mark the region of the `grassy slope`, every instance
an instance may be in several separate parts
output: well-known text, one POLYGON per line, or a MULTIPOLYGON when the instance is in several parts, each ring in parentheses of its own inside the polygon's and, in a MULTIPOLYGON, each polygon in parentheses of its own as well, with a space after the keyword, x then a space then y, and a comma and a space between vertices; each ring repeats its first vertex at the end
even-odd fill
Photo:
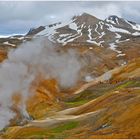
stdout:
POLYGON ((9 128, 4 132, 3 138, 140 138, 140 98, 140 91, 139 66, 140 59, 133 61, 126 67, 122 69, 122 71, 117 74, 112 78, 110 83, 103 83, 89 88, 77 95, 72 95, 68 98, 64 100, 64 104, 67 108, 72 107, 81 106, 77 111, 71 111, 70 115, 78 115, 96 111, 104 109, 103 111, 98 113, 96 117, 92 117, 90 116, 84 119, 84 120, 64 122, 53 125, 48 128, 46 127, 40 128, 42 127, 19 127, 17 126, 9 128), (94 99, 96 100, 89 102, 94 99))

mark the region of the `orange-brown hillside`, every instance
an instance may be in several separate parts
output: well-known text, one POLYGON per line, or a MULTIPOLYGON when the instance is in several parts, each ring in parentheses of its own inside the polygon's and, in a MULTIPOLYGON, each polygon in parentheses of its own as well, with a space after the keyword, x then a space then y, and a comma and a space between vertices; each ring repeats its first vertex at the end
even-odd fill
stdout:
POLYGON ((0 62, 2 62, 5 58, 6 60, 7 54, 7 52, 3 50, 0 50, 0 62))
POLYGON ((58 106, 60 105, 59 101, 56 101, 57 97, 61 97, 61 94, 57 87, 57 83, 53 80, 47 81, 43 81, 39 87, 35 96, 31 99, 31 103, 28 104, 29 113, 39 119, 30 122, 24 126, 14 126, 7 128, 1 137, 4 138, 140 138, 140 95, 139 63, 139 57, 138 59, 131 61, 127 66, 123 66, 115 70, 113 76, 110 81, 98 82, 86 88, 82 91, 76 94, 70 94, 70 96, 63 97, 63 105, 60 109, 58 106), (53 109, 55 110, 53 113, 49 111, 49 117, 47 114, 48 110, 48 104, 50 105, 56 103, 53 109), (43 101, 44 103, 48 103, 47 106, 41 110, 43 101), (44 120, 39 120, 40 117, 44 120), (51 103, 50 98, 52 101, 51 103), (58 110, 61 109, 61 111, 58 110))

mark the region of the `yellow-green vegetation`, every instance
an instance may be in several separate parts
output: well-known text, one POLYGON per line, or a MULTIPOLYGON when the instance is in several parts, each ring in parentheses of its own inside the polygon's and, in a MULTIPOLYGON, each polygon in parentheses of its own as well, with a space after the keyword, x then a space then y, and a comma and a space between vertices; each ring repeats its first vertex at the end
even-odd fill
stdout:
POLYGON ((86 103, 103 95, 108 91, 114 88, 114 85, 113 85, 106 83, 102 83, 102 84, 94 86, 94 87, 87 89, 76 95, 74 95, 68 98, 65 102, 65 104, 69 107, 74 107, 85 104, 86 103))
POLYGON ((128 86, 133 84, 133 81, 128 81, 118 86, 116 89, 119 89, 117 90, 122 89, 128 87, 128 86))
POLYGON ((130 80, 132 81, 128 81, 124 82, 117 87, 116 89, 120 90, 121 89, 131 87, 140 87, 140 81, 138 80, 130 80))
POLYGON ((6 137, 13 138, 39 138, 37 139, 44 138, 64 138, 68 135, 66 135, 67 131, 69 131, 79 126, 79 122, 73 121, 69 121, 71 122, 67 122, 59 124, 58 124, 55 126, 53 126, 49 128, 45 128, 33 127, 28 127, 20 129, 18 127, 17 130, 15 128, 15 132, 13 127, 13 131, 10 132, 10 130, 9 128, 9 133, 12 133, 10 134, 12 135, 3 136, 3 138, 8 138, 6 137))
POLYGON ((61 133, 67 130, 70 130, 76 128, 78 126, 79 122, 73 121, 72 122, 68 122, 68 123, 61 124, 58 126, 50 130, 54 133, 61 133))
POLYGON ((69 101, 64 103, 69 107, 73 107, 77 106, 82 105, 88 102, 90 100, 81 100, 77 101, 69 101))

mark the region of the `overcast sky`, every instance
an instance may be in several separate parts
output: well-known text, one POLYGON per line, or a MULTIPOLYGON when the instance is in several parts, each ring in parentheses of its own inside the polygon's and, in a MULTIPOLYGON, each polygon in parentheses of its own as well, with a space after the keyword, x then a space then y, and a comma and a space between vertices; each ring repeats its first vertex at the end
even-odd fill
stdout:
POLYGON ((25 33, 32 27, 36 27, 40 25, 45 25, 65 20, 70 18, 74 15, 78 14, 82 12, 86 12, 95 16, 101 19, 104 19, 110 15, 116 15, 135 22, 140 23, 140 1, 124 2, 110 2, 112 1, 108 2, 102 1, 104 2, 88 1, 76 1, 78 2, 70 1, 56 1, 58 2, 52 1, 23 1, 19 2, 15 1, 9 1, 11 2, 5 1, 0 1, 0 35, 4 34, 21 33, 25 33))

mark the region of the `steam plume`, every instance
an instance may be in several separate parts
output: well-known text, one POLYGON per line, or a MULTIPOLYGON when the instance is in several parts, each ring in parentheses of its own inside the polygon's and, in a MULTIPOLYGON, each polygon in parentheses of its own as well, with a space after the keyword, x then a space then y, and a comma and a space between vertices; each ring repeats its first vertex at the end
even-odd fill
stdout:
POLYGON ((77 82, 78 78, 78 74, 81 68, 81 64, 79 62, 79 58, 77 54, 74 50, 71 49, 64 53, 65 52, 58 52, 56 47, 53 46, 50 42, 45 39, 36 39, 30 42, 24 43, 16 49, 15 50, 11 50, 8 55, 8 59, 3 62, 0 66, 0 129, 4 128, 15 115, 15 113, 11 111, 12 102, 12 98, 13 94, 20 94, 22 97, 22 102, 19 108, 23 114, 27 117, 28 117, 28 115, 26 111, 25 102, 28 98, 30 94, 30 89, 33 81, 42 76, 44 79, 55 78, 61 86, 67 88, 72 86, 77 82))

